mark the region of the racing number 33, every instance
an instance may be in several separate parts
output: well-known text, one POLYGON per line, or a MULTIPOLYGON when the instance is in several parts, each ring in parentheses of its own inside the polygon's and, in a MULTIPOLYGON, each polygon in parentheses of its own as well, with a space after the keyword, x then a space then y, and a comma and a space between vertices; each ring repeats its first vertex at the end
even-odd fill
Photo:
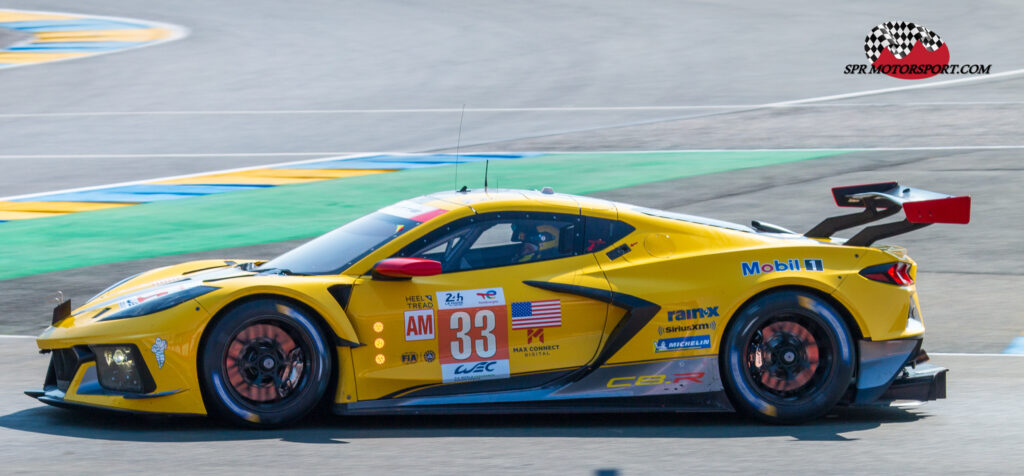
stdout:
POLYGON ((450 382, 503 378, 509 377, 508 336, 508 320, 502 288, 453 291, 437 293, 439 332, 439 358, 442 370, 442 382, 450 382))
POLYGON ((493 357, 496 352, 497 341, 493 332, 496 325, 496 316, 491 310, 481 309, 475 313, 475 328, 479 329, 481 339, 474 340, 468 335, 473 327, 473 319, 467 311, 454 311, 450 317, 450 329, 456 331, 455 340, 450 341, 451 353, 454 360, 463 361, 471 357, 475 346, 476 356, 485 359, 493 357))

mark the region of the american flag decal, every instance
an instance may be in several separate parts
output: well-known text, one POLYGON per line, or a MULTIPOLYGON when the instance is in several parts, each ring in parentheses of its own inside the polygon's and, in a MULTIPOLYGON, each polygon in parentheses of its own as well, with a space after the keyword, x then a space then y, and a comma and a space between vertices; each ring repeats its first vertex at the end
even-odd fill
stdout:
POLYGON ((511 327, 513 330, 518 329, 541 328, 546 327, 561 327, 561 312, 560 299, 551 300, 518 302, 511 303, 511 327))

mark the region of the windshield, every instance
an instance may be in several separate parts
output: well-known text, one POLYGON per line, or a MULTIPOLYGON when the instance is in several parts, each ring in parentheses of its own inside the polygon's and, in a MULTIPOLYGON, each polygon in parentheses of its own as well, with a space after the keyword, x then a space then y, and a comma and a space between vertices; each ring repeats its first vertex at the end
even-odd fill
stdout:
POLYGON ((382 212, 375 212, 344 225, 261 265, 255 271, 274 269, 286 270, 295 274, 338 274, 370 253, 422 223, 413 219, 403 218, 382 212))

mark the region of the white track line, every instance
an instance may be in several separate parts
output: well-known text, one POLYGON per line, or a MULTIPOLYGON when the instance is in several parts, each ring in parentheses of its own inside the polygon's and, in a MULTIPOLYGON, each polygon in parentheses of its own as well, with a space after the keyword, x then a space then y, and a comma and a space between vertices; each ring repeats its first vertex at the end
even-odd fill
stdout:
POLYGON ((16 335, 0 335, 0 338, 21 339, 35 339, 36 337, 37 336, 16 335))
MULTIPOLYGON (((832 147, 810 148, 778 148, 728 149, 716 148, 700 149, 663 149, 641 150, 594 150, 541 152, 545 154, 574 154, 597 153, 684 153, 707 152, 795 152, 816 151, 842 151, 846 152, 867 151, 931 151, 960 150, 1007 150, 1024 149, 1024 144, 1011 144, 1009 145, 982 145, 940 146, 877 147, 832 147)), ((491 154, 514 153, 518 152, 484 152, 474 151, 474 154, 491 154)))
POLYGON ((25 13, 50 14, 82 18, 94 18, 133 23, 139 23, 149 25, 153 27, 164 28, 170 31, 170 35, 166 38, 120 49, 100 52, 94 52, 87 55, 34 63, 27 63, 7 65, 0 69, 11 69, 21 67, 42 65, 88 58, 108 54, 149 47, 177 40, 189 36, 190 29, 177 25, 154 21, 133 18, 97 15, 73 12, 26 10, 2 7, 1 10, 25 13))
MULTIPOLYGON (((429 154, 438 152, 394 151, 324 151, 322 152, 285 152, 273 153, 251 152, 219 153, 95 154, 26 154, 0 155, 0 160, 43 159, 89 159, 100 158, 105 159, 128 158, 217 158, 240 157, 306 157, 313 156, 336 160, 345 156, 384 154, 407 155, 429 154)), ((546 151, 540 152, 546 154, 617 153, 671 153, 716 152, 829 151, 902 151, 985 150, 1012 150, 1024 148, 1024 144, 1006 144, 1000 145, 917 146, 897 147, 818 147, 796 148, 713 148, 629 150, 599 149, 571 151, 546 151)), ((264 165, 246 168, 204 172, 203 174, 212 174, 249 169, 318 161, 323 159, 317 159, 264 165)), ((524 151, 474 151, 469 154, 512 154, 525 153, 524 151)), ((154 178, 153 180, 163 180, 163 178, 154 178)))
MULTIPOLYGON (((288 162, 242 167, 217 171, 211 171, 158 178, 154 178, 110 184, 36 193, 5 197, 0 198, 0 201, 7 201, 61 193, 68 193, 85 191, 122 186, 134 185, 159 181, 171 180, 218 174, 238 172, 259 169, 276 167, 286 165, 293 165, 326 160, 339 160, 356 158, 368 155, 369 154, 361 154, 345 156, 329 157, 323 157, 331 154, 317 154, 319 158, 288 162)), ((301 155, 310 155, 303 152, 301 155)), ((297 155, 295 154, 284 154, 287 155, 297 155)), ((270 155, 279 155, 277 154, 267 154, 270 155)), ((169 155, 176 157, 178 155, 169 155)))
POLYGON ((766 107, 775 107, 846 99, 905 91, 930 88, 996 79, 1024 74, 1024 68, 1013 70, 994 74, 942 81, 932 82, 857 92, 815 97, 811 98, 796 100, 777 102, 764 105, 766 107))
POLYGON ((165 153, 143 154, 24 154, 0 155, 0 159, 50 159, 79 158, 83 159, 96 158, 174 158, 178 157, 193 158, 234 157, 286 157, 323 156, 370 153, 371 152, 356 152, 348 151, 344 152, 328 151, 326 152, 280 152, 276 153, 256 152, 216 153, 165 153))
MULTIPOLYGON (((0 118, 72 117, 111 116, 167 116, 190 115, 302 115, 325 114, 369 114, 460 113, 462 108, 402 108, 400 109, 334 109, 266 110, 189 110, 167 111, 112 111, 78 112, 28 113, 0 113, 0 118)), ((566 107, 518 107, 466 108, 466 112, 573 112, 618 111, 656 111, 740 109, 754 107, 759 105, 683 105, 681 106, 626 106, 566 107)))
MULTIPOLYGON (((421 153, 409 152, 362 152, 358 153, 320 152, 318 153, 253 153, 209 154, 104 154, 60 155, 0 155, 0 159, 90 158, 124 158, 213 157, 266 156, 318 156, 313 159, 258 165, 229 169, 147 179, 84 187, 4 197, 0 197, 0 201, 18 200, 53 194, 77 192, 202 176, 228 173, 323 161, 354 159, 371 155, 416 155, 421 153)), ((1001 145, 983 146, 974 146, 893 147, 843 148, 790 148, 768 149, 685 149, 663 150, 629 150, 625 151, 607 150, 544 152, 551 155, 601 153, 638 154, 651 153, 745 152, 786 152, 831 151, 848 152, 871 151, 938 151, 961 150, 1024 150, 1024 145, 1001 145)), ((505 151, 491 152, 475 151, 471 154, 499 154, 522 153, 505 151)))
POLYGON ((993 353, 937 353, 929 352, 928 355, 931 356, 946 356, 959 357, 963 356, 970 357, 1024 357, 1024 354, 1015 354, 993 353))
MULTIPOLYGON (((997 79, 1024 74, 1023 68, 1000 73, 886 88, 793 100, 751 105, 701 105, 645 106, 546 107, 466 108, 468 112, 584 112, 607 111, 657 111, 734 109, 739 110, 752 110, 766 108, 807 107, 811 104, 912 90, 931 88, 997 79)), ((109 111, 87 112, 21 113, 0 113, 0 118, 61 117, 172 115, 270 115, 293 114, 385 114, 408 113, 452 113, 464 111, 460 108, 399 108, 395 109, 341 109, 319 110, 276 110, 166 111, 109 111)), ((954 104, 973 105, 1021 104, 1020 103, 980 102, 920 103, 920 105, 950 105, 954 104)), ((827 107, 856 107, 860 104, 834 104, 827 107)))
MULTIPOLYGON (((330 159, 336 153, 252 153, 231 153, 227 154, 130 154, 111 155, 99 154, 64 155, 0 155, 0 159, 55 158, 105 158, 126 157, 139 158, 162 157, 212 157, 219 156, 226 157, 249 156, 303 156, 318 155, 327 156, 316 159, 286 163, 262 165, 160 178, 133 181, 57 191, 52 191, 0 198, 0 200, 22 199, 51 194, 91 190, 119 186, 221 173, 225 173, 330 159)), ((749 109, 770 108, 829 101, 912 90, 937 87, 1002 78, 1024 73, 1024 68, 997 74, 871 90, 764 104, 749 109)), ((1004 146, 964 146, 930 147, 880 148, 850 148, 822 149, 817 148, 797 149, 749 149, 749 151, 824 150, 851 151, 964 150, 978 149, 982 150, 1021 149, 1024 145, 1006 145, 1004 146)), ((692 149, 689 151, 716 151, 733 149, 692 149)))
MULTIPOLYGON (((616 105, 545 107, 466 107, 466 113, 591 113, 687 111, 749 110, 769 108, 776 109, 785 109, 789 107, 796 109, 810 109, 810 107, 879 107, 896 106, 900 107, 994 105, 1022 105, 1024 101, 939 101, 935 102, 853 102, 831 103, 802 103, 737 104, 683 105, 616 105)), ((434 114, 459 113, 463 110, 450 107, 422 107, 420 109, 364 110, 235 110, 213 111, 108 111, 69 113, 10 113, 0 114, 0 119, 57 118, 74 118, 136 116, 292 116, 315 115, 434 114)))
MULTIPOLYGON (((642 106, 549 107, 517 107, 467 108, 466 112, 490 113, 495 112, 521 113, 542 112, 606 112, 716 110, 742 110, 766 108, 846 108, 869 107, 909 107, 1007 105, 1024 105, 1024 101, 965 101, 959 102, 872 103, 795 103, 708 105, 642 106)), ((166 111, 107 111, 85 112, 19 113, 0 113, 0 119, 10 118, 108 117, 125 116, 193 116, 246 115, 329 115, 384 114, 416 114, 459 113, 462 109, 452 108, 406 108, 404 109, 369 109, 249 110, 188 110, 166 111)))

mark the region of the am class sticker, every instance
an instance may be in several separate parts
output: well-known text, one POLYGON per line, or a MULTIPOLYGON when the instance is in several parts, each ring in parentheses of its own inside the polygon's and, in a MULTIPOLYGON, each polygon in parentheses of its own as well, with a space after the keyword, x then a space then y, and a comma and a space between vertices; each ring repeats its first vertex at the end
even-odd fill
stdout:
POLYGON ((405 333, 405 340, 410 341, 431 340, 435 338, 434 313, 432 309, 422 309, 418 310, 410 310, 404 312, 405 333))

